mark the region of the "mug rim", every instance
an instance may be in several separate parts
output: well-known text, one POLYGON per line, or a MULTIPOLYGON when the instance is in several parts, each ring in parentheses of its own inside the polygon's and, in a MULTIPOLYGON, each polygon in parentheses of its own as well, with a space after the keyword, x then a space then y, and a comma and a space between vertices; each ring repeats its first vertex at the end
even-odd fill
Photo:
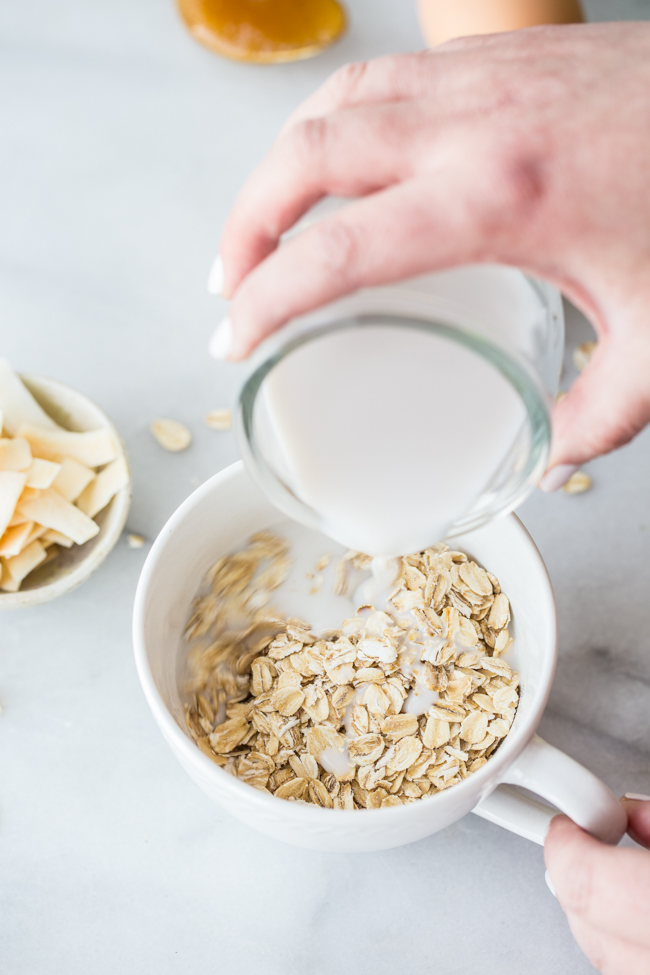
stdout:
MULTIPOLYGON (((226 772, 204 755, 177 722, 159 692, 149 663, 145 619, 145 606, 159 565, 164 558, 167 546, 191 512, 224 483, 242 476, 251 477, 241 460, 214 475, 187 497, 170 517, 154 541, 141 572, 135 595, 132 632, 136 670, 147 702, 157 724, 168 744, 183 753, 183 761, 189 763, 200 777, 208 776, 219 786, 219 790, 242 800, 247 804, 290 821, 304 821, 304 815, 310 816, 312 823, 332 825, 332 814, 341 823, 362 825, 366 820, 359 813, 383 817, 382 822, 404 820, 410 816, 417 817, 422 807, 419 802, 381 809, 335 810, 302 803, 293 803, 256 789, 226 772)), ((509 514, 498 520, 508 521, 526 541, 539 568, 544 585, 544 596, 553 621, 550 651, 544 659, 539 691, 521 725, 513 737, 509 734, 497 751, 481 768, 450 788, 423 799, 441 809, 450 804, 458 805, 466 794, 470 794, 471 804, 468 811, 489 794, 503 781, 505 772, 523 752, 535 733, 550 694, 557 661, 558 649, 556 605, 548 570, 530 534, 516 515, 509 514)))

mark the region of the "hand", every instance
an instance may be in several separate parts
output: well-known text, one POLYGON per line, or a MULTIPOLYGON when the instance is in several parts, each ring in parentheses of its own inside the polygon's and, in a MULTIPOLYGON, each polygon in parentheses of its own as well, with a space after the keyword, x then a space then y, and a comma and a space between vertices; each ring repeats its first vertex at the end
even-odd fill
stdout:
MULTIPOLYGON (((577 941, 594 966, 605 975, 648 975, 650 971, 650 853, 638 850, 608 847, 584 832, 564 815, 553 818, 545 846, 545 859, 558 901, 567 915, 570 927, 577 941)), ((650 801, 638 801, 623 799, 628 817, 628 833, 639 844, 650 848, 650 801)))
POLYGON ((221 245, 224 293, 234 298, 229 315, 213 346, 218 357, 244 358, 262 338, 292 317, 361 287, 381 284, 462 263, 497 262, 519 266, 556 284, 591 320, 601 337, 591 363, 556 409, 551 465, 580 464, 629 441, 650 419, 650 23, 632 23, 540 28, 451 42, 432 52, 386 58, 341 69, 293 114, 269 155, 247 183, 228 220, 221 245), (326 194, 362 198, 277 249, 279 238, 309 207, 326 194))

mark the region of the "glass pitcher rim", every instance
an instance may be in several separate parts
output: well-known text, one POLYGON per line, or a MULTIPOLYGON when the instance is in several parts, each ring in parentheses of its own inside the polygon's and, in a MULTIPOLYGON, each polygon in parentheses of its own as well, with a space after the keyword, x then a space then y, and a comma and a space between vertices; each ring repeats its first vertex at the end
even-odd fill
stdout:
POLYGON ((323 528, 319 513, 298 497, 270 466, 257 442, 254 429, 257 397, 267 376, 286 358, 305 345, 339 331, 369 327, 408 327, 451 341, 464 347, 492 365, 512 386, 523 406, 530 433, 530 447, 516 483, 493 512, 468 512, 454 523, 446 536, 450 538, 479 527, 493 518, 511 511, 528 495, 544 471, 550 450, 551 426, 549 398, 533 366, 516 350, 503 348, 497 339, 488 339, 472 328, 431 315, 413 315, 400 312, 374 311, 370 307, 365 311, 334 317, 321 316, 321 321, 306 316, 304 320, 296 320, 266 341, 251 361, 248 374, 241 387, 237 401, 234 420, 235 433, 243 459, 261 488, 278 508, 296 520, 319 530, 323 528))

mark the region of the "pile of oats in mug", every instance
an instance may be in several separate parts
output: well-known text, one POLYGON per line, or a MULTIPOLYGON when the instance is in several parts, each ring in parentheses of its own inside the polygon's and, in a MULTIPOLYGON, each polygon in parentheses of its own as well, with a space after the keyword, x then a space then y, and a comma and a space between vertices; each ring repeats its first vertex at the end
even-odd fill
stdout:
MULTIPOLYGON (((264 531, 252 537, 245 549, 220 559, 208 573, 187 626, 190 676, 186 709, 187 726, 199 749, 226 771, 255 788, 284 799, 337 809, 381 808, 410 803, 453 786, 484 765, 511 728, 518 704, 518 676, 500 656, 513 644, 508 628, 511 607, 496 578, 465 555, 442 543, 400 560, 400 573, 382 611, 366 605, 337 629, 315 634, 302 619, 283 618, 269 606, 273 592, 286 579, 290 566, 287 542, 264 531)), ((370 557, 349 551, 337 568, 337 589, 344 590, 347 567, 369 568, 370 557)))

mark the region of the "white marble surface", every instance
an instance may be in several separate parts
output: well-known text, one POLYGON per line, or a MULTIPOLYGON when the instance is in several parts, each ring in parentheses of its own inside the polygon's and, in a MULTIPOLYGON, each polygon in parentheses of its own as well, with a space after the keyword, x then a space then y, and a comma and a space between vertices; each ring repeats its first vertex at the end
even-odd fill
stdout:
MULTIPOLYGON (((133 591, 146 551, 130 551, 124 541, 86 586, 52 604, 0 617, 0 849, 0 954, 2 970, 13 975, 103 974, 166 975, 194 970, 273 975, 346 975, 351 972, 510 975, 585 975, 592 970, 572 940, 561 911, 544 885, 541 849, 471 816, 426 841, 382 854, 325 856, 272 843, 223 814, 185 777, 156 730, 136 681, 129 632, 133 591)), ((0 10, 0 213, 0 346, 18 369, 59 377, 89 394, 111 414, 126 439, 134 470, 135 496, 128 528, 152 539, 176 506, 199 482, 237 457, 230 434, 214 434, 200 423, 206 409, 231 403, 239 371, 209 362, 204 349, 220 309, 205 292, 205 280, 225 214, 243 177, 263 154, 287 113, 335 67, 348 60, 420 46, 412 4, 398 0, 350 0, 352 30, 340 45, 314 61, 271 69, 228 64, 194 45, 179 24, 171 0, 34 0, 29 4, 6 0, 0 10), (185 455, 165 455, 149 437, 148 423, 159 414, 189 422, 196 440, 185 455)), ((558 596, 562 661, 541 732, 620 790, 650 791, 649 753, 650 729, 650 510, 650 434, 593 466, 594 491, 579 498, 534 496, 521 512, 548 564, 558 596)), ((590 1, 592 17, 650 17, 649 0, 590 1)), ((572 345, 588 334, 587 323, 573 312, 568 325, 572 345)))

